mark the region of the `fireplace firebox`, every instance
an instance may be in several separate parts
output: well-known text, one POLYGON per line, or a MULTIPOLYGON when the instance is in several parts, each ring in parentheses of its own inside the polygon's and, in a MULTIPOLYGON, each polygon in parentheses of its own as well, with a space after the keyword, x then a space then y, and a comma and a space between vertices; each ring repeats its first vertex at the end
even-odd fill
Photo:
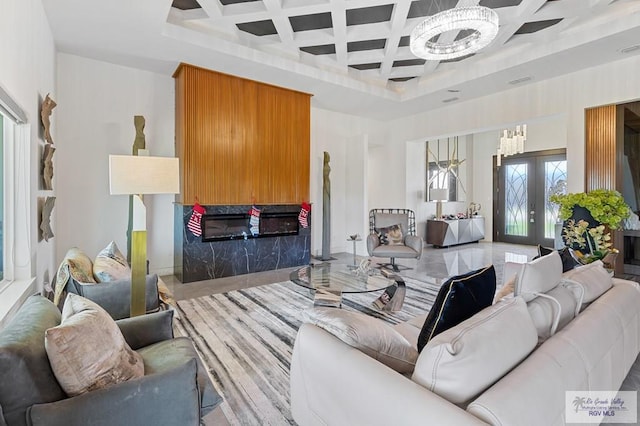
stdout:
POLYGON ((299 231, 298 212, 264 212, 260 214, 259 227, 259 232, 255 235, 250 232, 250 215, 243 213, 215 214, 203 215, 201 222, 202 224, 202 242, 221 241, 229 240, 294 235, 298 235, 299 231))

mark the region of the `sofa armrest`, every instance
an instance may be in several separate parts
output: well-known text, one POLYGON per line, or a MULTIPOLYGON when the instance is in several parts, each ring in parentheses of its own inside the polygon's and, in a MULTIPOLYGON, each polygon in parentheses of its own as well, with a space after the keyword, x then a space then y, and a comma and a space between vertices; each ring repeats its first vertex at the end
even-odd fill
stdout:
POLYGON ((34 426, 82 426, 90 424, 94 426, 121 425, 200 425, 199 406, 199 394, 196 382, 196 359, 191 360, 169 371, 134 379, 102 389, 93 391, 74 397, 51 403, 33 405, 27 412, 27 423, 34 426))
POLYGON ((174 338, 173 327, 173 310, 168 310, 115 321, 120 329, 128 345, 134 350, 162 341, 174 338))
MULTIPOLYGON (((81 283, 70 277, 66 287, 68 292, 74 293, 93 301, 103 308, 116 320, 129 317, 130 313, 131 295, 131 279, 125 279, 108 282, 98 283, 81 283)), ((158 276, 155 274, 146 276, 145 290, 146 312, 155 312, 159 310, 158 276)))
POLYGON ((369 256, 373 256, 373 250, 380 245, 380 241, 378 235, 374 233, 372 233, 367 236, 367 241, 366 239, 367 244, 367 248, 369 256))
POLYGON ((300 426, 338 424, 386 425, 423 425, 427 424, 450 425, 487 425, 467 412, 347 344, 320 328, 310 324, 303 324, 296 337, 291 366, 291 411, 294 419, 300 426))
POLYGON ((417 259, 421 259, 420 258, 422 254, 423 246, 423 242, 422 238, 416 235, 407 235, 405 238, 405 245, 411 248, 418 253, 418 255, 417 259))

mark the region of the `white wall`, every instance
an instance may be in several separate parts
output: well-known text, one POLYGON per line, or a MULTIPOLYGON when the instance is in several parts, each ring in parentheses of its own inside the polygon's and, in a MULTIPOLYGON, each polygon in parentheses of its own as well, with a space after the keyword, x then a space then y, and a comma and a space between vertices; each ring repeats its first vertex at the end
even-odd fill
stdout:
MULTIPOLYGON (((69 248, 77 246, 92 258, 113 239, 125 254, 127 243, 126 233, 128 217, 128 196, 109 196, 108 171, 108 154, 130 154, 135 137, 134 115, 143 115, 146 121, 145 130, 146 148, 150 150, 150 155, 174 157, 174 111, 174 80, 167 76, 61 53, 58 56, 58 105, 56 109, 58 124, 55 172, 57 199, 57 245, 56 258, 59 263, 69 248)), ((169 274, 173 272, 173 195, 153 195, 144 197, 147 208, 148 254, 151 272, 169 274)))
MULTIPOLYGON (((40 219, 37 210, 38 198, 55 195, 55 186, 53 191, 40 190, 40 164, 43 141, 39 111, 40 104, 48 92, 56 100, 55 81, 55 50, 52 35, 41 2, 37 0, 7 0, 2 2, 0 17, 0 85, 26 113, 31 131, 31 141, 28 147, 18 147, 18 155, 27 157, 26 162, 29 166, 27 187, 19 187, 18 190, 26 194, 24 205, 17 206, 19 216, 16 216, 18 244, 14 252, 15 262, 18 267, 31 262, 30 270, 25 273, 35 276, 39 291, 45 281, 49 282, 54 278, 57 265, 54 260, 54 253, 60 230, 56 228, 57 205, 53 211, 52 224, 56 237, 47 242, 38 240, 40 219)), ((57 110, 52 114, 52 136, 57 142, 57 110)))
MULTIPOLYGON (((352 251, 352 243, 347 242, 347 236, 357 233, 365 237, 368 233, 367 183, 366 177, 369 136, 366 132, 371 123, 369 120, 358 117, 312 107, 311 112, 311 151, 310 190, 312 205, 312 256, 320 255, 322 250, 322 185, 323 151, 330 153, 331 209, 331 253, 352 251)), ((364 238, 357 246, 358 253, 367 253, 364 238)))

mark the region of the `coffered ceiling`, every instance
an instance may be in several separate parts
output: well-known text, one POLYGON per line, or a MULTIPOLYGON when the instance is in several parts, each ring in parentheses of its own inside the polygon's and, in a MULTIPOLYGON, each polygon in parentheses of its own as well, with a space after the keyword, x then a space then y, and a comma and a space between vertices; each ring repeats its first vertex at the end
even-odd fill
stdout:
MULTIPOLYGON (((627 57, 640 53, 640 0, 264 0, 43 0, 58 47, 63 51, 170 74, 181 61, 314 94, 313 104, 324 108, 381 119, 387 119, 439 107, 627 57), (449 61, 426 61, 413 55, 409 48, 409 35, 413 28, 426 17, 446 9, 477 4, 494 9, 500 17, 500 31, 492 44, 478 53, 449 61)), ((451 40, 466 34, 457 32, 440 35, 451 40)))

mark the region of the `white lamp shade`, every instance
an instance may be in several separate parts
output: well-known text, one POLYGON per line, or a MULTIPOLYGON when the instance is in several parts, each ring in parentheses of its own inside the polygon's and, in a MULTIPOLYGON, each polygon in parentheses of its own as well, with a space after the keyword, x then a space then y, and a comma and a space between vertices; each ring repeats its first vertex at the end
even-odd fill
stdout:
POLYGON ((448 189, 444 188, 432 188, 430 191, 431 200, 434 201, 447 201, 448 199, 448 189))
POLYGON ((109 172, 110 194, 115 195, 180 193, 179 179, 179 158, 170 157, 134 156, 120 155, 109 155, 109 172))

